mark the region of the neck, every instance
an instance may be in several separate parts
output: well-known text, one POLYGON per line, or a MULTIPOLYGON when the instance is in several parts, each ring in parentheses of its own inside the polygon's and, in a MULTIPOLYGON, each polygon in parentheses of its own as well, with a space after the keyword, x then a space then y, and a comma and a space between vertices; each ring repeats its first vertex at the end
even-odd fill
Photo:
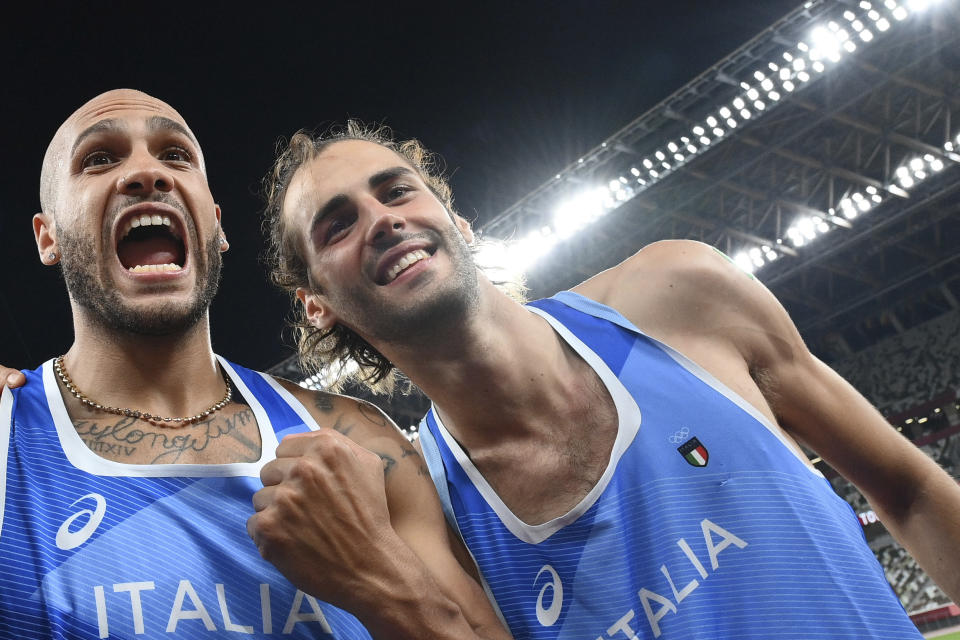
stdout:
POLYGON ((508 438, 539 434, 552 429, 568 409, 584 379, 582 367, 587 366, 564 342, 542 318, 528 311, 484 280, 478 311, 446 328, 429 327, 429 338, 404 345, 375 345, 433 401, 450 432, 468 449, 508 438))
POLYGON ((77 388, 93 401, 101 404, 134 409, 164 416, 188 416, 205 409, 224 394, 224 383, 211 347, 208 319, 206 315, 194 326, 183 332, 160 336, 143 336, 114 331, 84 320, 83 315, 74 311, 75 341, 64 357, 64 365, 77 388))

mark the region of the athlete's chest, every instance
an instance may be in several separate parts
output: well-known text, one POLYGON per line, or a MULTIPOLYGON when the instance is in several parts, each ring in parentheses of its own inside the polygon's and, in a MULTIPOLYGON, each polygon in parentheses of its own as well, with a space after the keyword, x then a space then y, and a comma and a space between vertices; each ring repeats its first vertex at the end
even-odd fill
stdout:
POLYGON ((579 412, 565 416, 553 425, 555 431, 542 437, 505 442, 478 460, 477 467, 510 510, 525 523, 534 524, 545 522, 569 512, 596 486, 608 466, 618 429, 617 413, 612 401, 608 397, 597 401, 591 413, 579 412))

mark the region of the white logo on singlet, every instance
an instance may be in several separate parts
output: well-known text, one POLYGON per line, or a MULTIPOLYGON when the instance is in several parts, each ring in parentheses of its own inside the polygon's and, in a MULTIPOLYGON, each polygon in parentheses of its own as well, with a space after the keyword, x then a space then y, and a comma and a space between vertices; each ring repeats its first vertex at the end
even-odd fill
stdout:
POLYGON ((536 612, 537 618, 541 625, 546 626, 552 626, 559 618, 563 604, 563 586, 559 576, 555 570, 551 565, 544 565, 539 571, 534 582, 534 588, 541 575, 548 573, 551 579, 545 583, 539 592, 536 604, 536 612), (551 599, 549 607, 544 608, 544 597, 545 593, 549 588, 551 591, 551 599))
POLYGON ((80 546, 90 538, 100 524, 106 512, 106 501, 104 497, 95 493, 90 493, 74 501, 70 506, 74 506, 84 500, 91 499, 96 503, 94 510, 86 508, 80 510, 69 517, 58 529, 55 540, 57 547, 63 550, 69 550, 80 546), (74 532, 69 529, 78 518, 87 517, 87 522, 74 532))

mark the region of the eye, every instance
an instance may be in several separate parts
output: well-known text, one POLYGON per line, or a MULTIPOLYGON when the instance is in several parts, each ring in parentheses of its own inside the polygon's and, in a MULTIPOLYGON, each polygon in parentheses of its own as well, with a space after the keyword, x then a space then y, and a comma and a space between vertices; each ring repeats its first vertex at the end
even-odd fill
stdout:
POLYGON ((413 191, 413 187, 405 184, 395 184, 397 185, 390 186, 386 192, 385 197, 385 202, 396 200, 413 191))
POLYGON ((160 156, 160 160, 167 162, 180 162, 187 163, 191 161, 192 157, 190 153, 184 149, 179 147, 173 147, 163 151, 160 156))
POLYGON ((325 242, 328 243, 335 241, 345 234, 352 224, 353 218, 343 216, 331 219, 323 235, 325 242))
POLYGON ((105 151, 95 151, 85 156, 80 164, 84 169, 93 167, 106 166, 110 165, 116 162, 116 158, 111 154, 105 151))

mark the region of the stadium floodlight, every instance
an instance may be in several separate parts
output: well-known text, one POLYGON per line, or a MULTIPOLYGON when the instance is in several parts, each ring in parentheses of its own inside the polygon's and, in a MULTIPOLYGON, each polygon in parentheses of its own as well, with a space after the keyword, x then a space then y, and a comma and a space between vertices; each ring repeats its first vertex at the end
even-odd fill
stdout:
POLYGON ((756 269, 755 265, 746 251, 741 251, 734 255, 733 259, 735 264, 743 270, 752 274, 756 269))
MULTIPOLYGON (((634 180, 622 176, 608 181, 607 186, 589 190, 571 198, 556 208, 553 225, 529 234, 511 245, 506 254, 519 265, 528 266, 554 246, 610 210, 617 208, 703 152, 744 121, 759 117, 780 104, 782 93, 790 94, 813 80, 812 74, 824 74, 845 56, 856 53, 859 41, 863 47, 913 14, 922 12, 941 0, 862 0, 856 5, 848 1, 836 19, 815 24, 806 39, 776 56, 783 64, 770 60, 753 70, 748 78, 734 83, 741 91, 701 121, 693 123, 687 135, 663 143, 650 157, 646 157, 635 167, 628 169, 634 180), (709 129, 714 139, 706 136, 709 129)), ((942 157, 932 154, 910 159, 896 169, 891 180, 879 190, 871 185, 862 192, 849 193, 823 216, 807 216, 797 219, 776 242, 778 246, 786 241, 798 248, 839 227, 851 228, 849 222, 880 204, 889 196, 910 197, 907 191, 946 167, 945 161, 960 163, 960 134, 945 143, 942 157)), ((781 255, 771 247, 750 245, 738 252, 736 262, 752 273, 781 255)), ((583 165, 586 158, 580 158, 576 164, 583 165)))
POLYGON ((329 364, 316 373, 306 378, 299 383, 299 386, 309 390, 328 389, 339 379, 345 375, 350 375, 358 371, 359 365, 351 359, 346 361, 345 363, 335 362, 329 364))

